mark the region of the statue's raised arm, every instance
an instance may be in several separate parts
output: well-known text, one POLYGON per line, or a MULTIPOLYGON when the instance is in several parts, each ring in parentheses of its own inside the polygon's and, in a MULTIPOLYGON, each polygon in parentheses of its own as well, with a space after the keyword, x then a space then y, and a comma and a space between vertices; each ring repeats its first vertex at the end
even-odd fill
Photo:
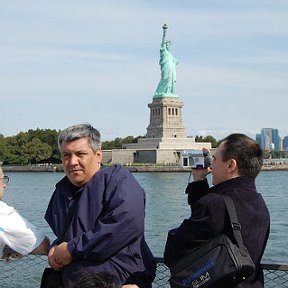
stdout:
POLYGON ((161 78, 154 95, 155 98, 160 97, 165 97, 176 96, 175 92, 176 76, 176 66, 178 62, 178 60, 177 59, 173 57, 172 53, 169 51, 169 47, 171 43, 166 39, 166 35, 168 27, 166 23, 162 27, 163 30, 162 41, 160 49, 160 59, 159 63, 161 70, 161 78))
POLYGON ((161 46, 165 47, 164 46, 166 41, 166 33, 168 28, 167 24, 163 24, 162 28, 163 30, 162 41, 161 46))

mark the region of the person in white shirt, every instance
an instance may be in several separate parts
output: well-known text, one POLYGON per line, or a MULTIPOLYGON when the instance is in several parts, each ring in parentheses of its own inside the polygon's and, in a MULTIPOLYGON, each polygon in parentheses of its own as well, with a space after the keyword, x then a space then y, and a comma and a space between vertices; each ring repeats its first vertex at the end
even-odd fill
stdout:
POLYGON ((35 226, 29 222, 24 218, 12 207, 8 205, 2 201, 4 192, 6 185, 9 181, 9 177, 4 175, 4 174, 2 169, 0 165, 0 255, 2 259, 9 260, 10 257, 15 258, 27 255, 27 254, 42 255, 47 255, 49 249, 50 241, 48 237, 44 235, 43 231, 35 226))

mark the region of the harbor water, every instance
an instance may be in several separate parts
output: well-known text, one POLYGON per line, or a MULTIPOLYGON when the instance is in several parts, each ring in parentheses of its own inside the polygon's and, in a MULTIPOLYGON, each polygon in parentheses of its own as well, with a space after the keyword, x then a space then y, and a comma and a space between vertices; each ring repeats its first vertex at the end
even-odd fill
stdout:
MULTIPOLYGON (((158 172, 154 173, 133 173, 134 176, 146 191, 146 211, 145 226, 146 240, 155 256, 162 257, 168 230, 176 227, 181 223, 183 219, 189 217, 190 212, 190 208, 187 204, 187 197, 184 192, 188 182, 189 176, 189 172, 177 172, 171 173, 158 172)), ((47 206, 55 185, 64 175, 62 172, 6 172, 11 180, 5 190, 4 201, 8 204, 15 207, 24 217, 34 224, 42 228, 52 241, 55 238, 43 217, 47 206)), ((262 171, 255 181, 259 192, 263 195, 269 209, 271 218, 271 231, 266 250, 262 262, 265 263, 288 263, 287 239, 288 231, 287 215, 288 205, 288 171, 262 171)))

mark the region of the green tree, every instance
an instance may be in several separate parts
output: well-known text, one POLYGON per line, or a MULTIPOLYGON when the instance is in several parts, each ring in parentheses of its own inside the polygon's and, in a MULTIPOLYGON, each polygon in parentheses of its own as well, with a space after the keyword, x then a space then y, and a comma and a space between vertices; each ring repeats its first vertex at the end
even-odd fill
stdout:
POLYGON ((26 164, 28 163, 28 159, 25 154, 26 153, 22 150, 22 146, 28 143, 28 139, 27 135, 23 131, 15 136, 7 137, 6 140, 6 149, 4 158, 4 162, 8 164, 26 164))
POLYGON ((22 147, 23 151, 27 157, 29 163, 34 164, 39 163, 39 161, 46 160, 50 158, 52 154, 52 148, 51 146, 47 144, 42 142, 41 140, 37 138, 33 138, 33 139, 24 145, 22 147))
POLYGON ((219 145, 219 141, 216 140, 213 136, 209 135, 205 136, 206 137, 200 136, 197 135, 195 138, 195 142, 209 142, 211 143, 211 147, 214 148, 218 147, 219 145))
POLYGON ((58 146, 58 138, 60 131, 61 130, 49 129, 41 129, 37 128, 36 130, 31 130, 33 129, 28 130, 28 134, 30 139, 36 138, 40 139, 42 143, 46 143, 47 144, 52 148, 52 152, 50 158, 51 159, 44 159, 49 162, 54 163, 59 163, 61 160, 60 154, 58 146))
POLYGON ((59 131, 47 129, 46 130, 36 129, 38 130, 30 130, 27 132, 20 132, 15 136, 0 138, 0 149, 1 147, 0 156, 2 161, 6 164, 20 164, 37 163, 40 161, 59 163, 60 159, 60 155, 58 149, 57 139, 59 131))
POLYGON ((105 150, 117 149, 121 149, 123 144, 136 143, 137 143, 138 139, 140 138, 144 138, 144 136, 138 136, 136 137, 132 136, 128 136, 124 138, 122 138, 118 137, 113 140, 109 141, 103 141, 102 144, 102 149, 105 150))
POLYGON ((0 162, 2 162, 3 161, 5 165, 5 158, 4 160, 6 153, 7 155, 7 151, 6 140, 2 134, 1 133, 0 140, 0 162))

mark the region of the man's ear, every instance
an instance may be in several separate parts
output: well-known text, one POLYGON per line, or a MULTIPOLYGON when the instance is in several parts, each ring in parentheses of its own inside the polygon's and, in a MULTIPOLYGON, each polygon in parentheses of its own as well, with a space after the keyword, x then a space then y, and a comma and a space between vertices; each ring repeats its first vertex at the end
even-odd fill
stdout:
POLYGON ((237 169, 237 161, 235 159, 231 159, 229 162, 228 169, 230 173, 232 173, 236 171, 237 169))
POLYGON ((97 148, 96 155, 97 155, 99 159, 99 164, 102 160, 102 151, 100 147, 98 150, 97 148))

